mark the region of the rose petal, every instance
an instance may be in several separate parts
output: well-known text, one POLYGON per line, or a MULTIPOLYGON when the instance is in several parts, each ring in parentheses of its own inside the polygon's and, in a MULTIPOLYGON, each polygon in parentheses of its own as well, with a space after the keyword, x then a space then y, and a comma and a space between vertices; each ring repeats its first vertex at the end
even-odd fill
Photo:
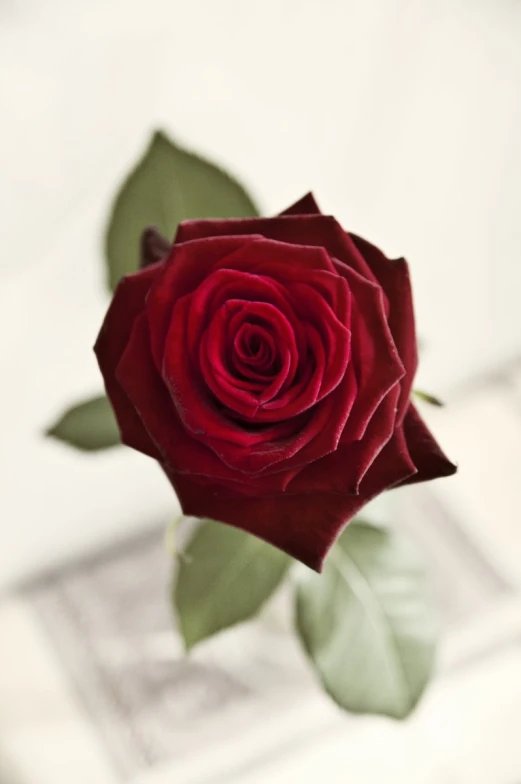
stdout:
MULTIPOLYGON (((284 419, 267 431, 251 431, 244 427, 236 427, 234 422, 219 418, 219 411, 214 411, 208 406, 201 412, 202 432, 198 434, 204 444, 213 450, 223 463, 235 470, 251 476, 253 482, 259 472, 271 473, 290 471, 336 450, 356 392, 356 382, 349 368, 344 380, 330 395, 308 412, 288 420, 284 419)), ((291 477, 293 472, 286 481, 282 480, 283 487, 291 477)))
POLYGON ((368 265, 352 240, 332 216, 317 215, 296 216, 289 215, 270 218, 235 219, 223 220, 197 220, 181 222, 178 227, 175 242, 180 243, 197 239, 231 235, 236 236, 258 234, 266 238, 298 246, 312 246, 324 248, 328 253, 356 271, 371 282, 376 283, 376 279, 368 265))
MULTIPOLYGON (((291 311, 275 281, 235 270, 216 270, 199 287, 191 298, 184 298, 175 306, 166 344, 163 371, 180 417, 191 433, 213 449, 219 457, 231 467, 253 473, 264 470, 273 464, 292 457, 315 436, 311 421, 305 427, 295 418, 316 402, 322 382, 326 358, 318 333, 309 325, 306 329, 316 360, 322 357, 316 376, 310 374, 314 366, 309 360, 304 368, 300 382, 280 397, 264 403, 257 411, 239 408, 239 401, 223 400, 230 407, 256 422, 283 422, 275 429, 250 432, 247 424, 231 421, 228 414, 217 407, 201 377, 199 362, 191 358, 197 347, 197 358, 201 339, 199 330, 207 318, 206 314, 222 301, 239 294, 272 301, 291 318, 291 311), (266 442, 277 435, 285 441, 265 447, 266 442), (288 435, 302 427, 294 443, 288 443, 288 435)), ((329 364, 326 393, 340 381, 348 357, 340 356, 330 347, 329 355, 336 361, 329 364), (340 364, 342 373, 337 372, 340 364)), ((332 434, 322 435, 320 441, 325 444, 313 454, 315 458, 335 447, 339 428, 334 424, 332 434)), ((339 322, 335 328, 343 333, 334 340, 345 345, 342 354, 348 352, 347 331, 339 322)), ((316 294, 310 290, 316 311, 319 305, 327 312, 329 307, 322 301, 317 303, 316 294)), ((344 422, 346 405, 339 405, 335 417, 344 422)), ((331 417, 323 411, 318 413, 322 422, 328 421, 331 417)), ((295 331, 299 333, 299 322, 292 318, 295 331)), ((334 315, 330 313, 328 318, 334 320, 334 315)), ((325 319, 323 329, 328 326, 325 319)))
POLYGON ((385 316, 381 288, 364 279, 353 270, 341 265, 335 261, 340 274, 346 277, 352 294, 351 347, 352 360, 356 368, 358 391, 350 418, 342 438, 343 443, 355 441, 362 439, 371 419, 381 402, 392 388, 404 377, 405 370, 399 356, 385 316))
POLYGON ((266 444, 264 451, 253 457, 249 455, 243 456, 243 460, 254 461, 262 467, 253 469, 268 474, 286 472, 289 478, 283 483, 284 489, 287 484, 300 470, 311 462, 319 459, 337 449, 345 424, 348 419, 356 394, 356 381, 351 365, 348 365, 346 374, 340 385, 327 397, 310 410, 307 421, 306 414, 288 421, 295 421, 294 436, 295 444, 289 442, 266 444), (265 465, 269 458, 269 463, 265 465))
POLYGON ((360 494, 356 496, 327 493, 284 494, 279 496, 248 498, 238 495, 232 498, 222 496, 220 488, 201 484, 186 476, 180 476, 164 468, 178 494, 184 514, 199 517, 209 517, 235 526, 259 537, 279 548, 318 571, 322 570, 326 555, 352 516, 373 497, 413 473, 415 469, 409 457, 403 436, 400 428, 378 458, 362 485, 360 494))
POLYGON ((301 215, 322 214, 320 209, 312 193, 310 192, 303 197, 291 206, 279 214, 281 215, 301 215))
MULTIPOLYGON (((309 245, 304 242, 296 244, 260 237, 244 247, 233 258, 233 269, 245 269, 256 274, 265 275, 271 275, 277 279, 289 281, 297 279, 308 280, 310 271, 331 273, 335 271, 328 253, 320 246, 309 245)), ((217 268, 228 266, 226 258, 217 268)))
MULTIPOLYGON (((169 393, 156 368, 151 355, 149 327, 146 316, 143 312, 134 322, 131 335, 116 370, 116 378, 141 418, 146 422, 147 429, 163 464, 169 466, 169 470, 191 473, 225 483, 229 480, 235 485, 242 475, 225 465, 212 451, 187 433, 178 418, 169 393)), ((287 480, 284 476, 275 476, 270 480, 263 479, 258 485, 266 492, 280 491, 285 485, 287 480)), ((250 488, 255 488, 255 478, 248 475, 247 479, 250 488)))
POLYGON ((398 422, 402 421, 410 401, 412 387, 418 363, 416 332, 413 305, 412 291, 408 267, 405 259, 390 260, 377 248, 365 240, 355 235, 350 235, 353 241, 371 268, 387 297, 389 304, 389 326, 395 342, 397 349, 406 371, 402 384, 402 392, 398 406, 398 422))
POLYGON ((355 495, 359 493, 362 480, 382 450, 392 437, 395 429, 396 406, 400 391, 398 383, 386 396, 377 409, 370 422, 363 439, 349 444, 340 443, 335 451, 303 468, 288 485, 288 491, 294 493, 317 491, 351 494, 355 495))
POLYGON ((264 280, 272 278, 282 289, 291 287, 300 283, 311 287, 326 301, 343 324, 348 324, 350 309, 350 293, 344 277, 340 276, 327 252, 322 248, 306 246, 297 246, 272 240, 260 239, 249 244, 216 265, 215 269, 232 270, 261 276, 264 280))
POLYGON ((144 309, 146 295, 159 270, 159 265, 154 265, 141 272, 124 277, 119 283, 97 339, 94 349, 104 379, 106 391, 114 410, 123 443, 154 458, 159 459, 160 455, 139 416, 115 377, 115 369, 127 345, 135 319, 144 309))
POLYGON ((403 481, 402 484, 408 484, 426 481, 442 477, 450 476, 456 473, 457 468, 444 454, 414 406, 410 405, 404 419, 403 428, 408 449, 417 471, 415 475, 403 481))
POLYGON ((170 254, 162 264, 160 272, 149 292, 147 299, 147 310, 149 318, 152 351, 157 368, 161 371, 163 360, 164 345, 170 322, 173 308, 178 300, 193 291, 211 272, 218 262, 255 238, 241 237, 223 237, 182 245, 174 245, 170 254))
MULTIPOLYGON (((188 321, 182 326, 182 332, 186 331, 186 342, 189 353, 193 355, 198 351, 202 332, 206 329, 213 314, 223 305, 231 300, 238 300, 269 303, 277 308, 291 324, 295 333, 299 333, 299 324, 287 295, 285 288, 272 278, 236 269, 216 269, 198 287, 189 297, 188 321)), ((173 325, 177 317, 175 305, 172 311, 172 318, 169 331, 174 331, 173 325)), ((165 356, 172 350, 171 337, 168 337, 165 356)))
POLYGON ((203 486, 220 482, 224 491, 228 485, 235 492, 251 496, 265 493, 272 494, 282 492, 296 471, 288 470, 270 475, 259 475, 243 474, 226 466, 213 452, 186 432, 177 417, 168 392, 159 375, 151 356, 148 321, 142 314, 135 322, 131 337, 117 369, 118 379, 126 393, 147 423, 147 427, 157 447, 163 467, 171 475, 185 475, 203 486), (141 371, 136 374, 136 363, 141 371))
POLYGON ((327 395, 339 384, 345 373, 350 357, 351 336, 350 323, 342 323, 325 301, 311 285, 298 283, 292 286, 289 292, 293 299, 296 312, 304 324, 309 323, 308 332, 319 335, 325 354, 325 366, 321 376, 321 385, 316 400, 320 400, 327 395))
MULTIPOLYGON (((199 347, 190 326, 191 311, 195 301, 200 308, 200 303, 192 297, 183 297, 175 306, 166 344, 163 367, 163 375, 167 383, 181 419, 193 435, 207 443, 224 459, 225 453, 230 464, 241 470, 261 470, 269 459, 267 452, 261 460, 262 465, 255 469, 242 468, 245 458, 250 464, 250 459, 244 456, 244 447, 251 448, 253 444, 267 441, 271 435, 279 431, 281 437, 288 438, 288 424, 285 420, 276 431, 261 431, 251 432, 238 422, 232 421, 226 411, 216 404, 205 383, 199 365, 199 347), (240 447, 238 453, 231 448, 234 443, 240 447)), ((261 288, 262 279, 257 278, 257 289, 267 297, 272 296, 270 287, 261 288)), ((290 423, 290 428, 298 429, 300 420, 290 423)), ((263 417, 267 421, 277 421, 280 417, 263 417)), ((213 274, 223 276, 227 271, 223 270, 213 274)), ((272 457, 274 461, 276 449, 272 449, 272 457)), ((291 314, 291 308, 287 305, 287 313, 291 314)), ((202 317, 194 319, 198 325, 202 317)), ((241 275, 231 270, 230 275, 241 275)))
MULTIPOLYGON (((261 406, 272 399, 295 373, 298 360, 294 334, 291 325, 281 312, 269 303, 245 303, 241 301, 229 300, 216 313, 202 339, 199 354, 199 366, 205 381, 209 389, 217 399, 230 409, 248 418, 254 418, 261 406), (258 372, 254 373, 257 383, 254 389, 246 389, 237 376, 237 372, 231 372, 227 356, 234 337, 244 333, 245 326, 257 333, 270 347, 270 352, 280 359, 277 373, 264 374, 264 383, 258 384, 263 375, 258 372), (250 318, 257 318, 257 325, 247 323, 250 318), (242 323, 241 327, 233 322, 242 323), (258 322, 264 319, 264 324, 258 322)), ((244 359, 239 358, 235 365, 243 371, 242 377, 252 378, 251 368, 245 363, 244 359)))

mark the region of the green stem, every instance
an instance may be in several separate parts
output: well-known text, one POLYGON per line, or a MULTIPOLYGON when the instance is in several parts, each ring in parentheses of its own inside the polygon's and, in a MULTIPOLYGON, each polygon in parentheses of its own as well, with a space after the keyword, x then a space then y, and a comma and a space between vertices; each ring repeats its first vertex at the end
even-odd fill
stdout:
POLYGON ((181 554, 176 547, 176 535, 177 529, 183 519, 184 515, 182 513, 168 524, 165 530, 165 546, 167 551, 173 559, 179 558, 181 554))

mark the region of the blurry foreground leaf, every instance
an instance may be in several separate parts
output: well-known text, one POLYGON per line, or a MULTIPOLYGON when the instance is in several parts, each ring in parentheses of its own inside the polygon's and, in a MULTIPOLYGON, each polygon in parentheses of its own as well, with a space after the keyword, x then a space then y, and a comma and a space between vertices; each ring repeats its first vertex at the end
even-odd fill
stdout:
POLYGON ((106 396, 100 396, 82 402, 68 409, 56 423, 48 430, 46 434, 82 450, 91 451, 106 449, 121 444, 119 430, 110 404, 106 396))
POLYGON ((109 286, 113 290, 122 276, 138 269, 141 234, 146 227, 155 226, 169 241, 173 239, 178 223, 186 219, 203 218, 247 217, 257 215, 257 210, 251 198, 240 184, 224 171, 208 161, 176 145, 163 132, 156 132, 144 155, 123 184, 114 202, 106 236, 106 252, 109 286))
POLYGON ((410 713, 417 703, 433 671, 436 638, 436 625, 429 601, 424 571, 406 542, 397 534, 360 522, 353 522, 342 535, 329 555, 322 575, 306 571, 298 585, 296 615, 298 631, 307 652, 325 689, 340 707, 349 712, 379 714, 402 719, 410 713))
POLYGON ((205 519, 183 552, 184 557, 180 560, 173 598, 186 648, 190 649, 199 642, 224 629, 253 617, 281 583, 292 561, 287 555, 259 539, 236 528, 205 519))

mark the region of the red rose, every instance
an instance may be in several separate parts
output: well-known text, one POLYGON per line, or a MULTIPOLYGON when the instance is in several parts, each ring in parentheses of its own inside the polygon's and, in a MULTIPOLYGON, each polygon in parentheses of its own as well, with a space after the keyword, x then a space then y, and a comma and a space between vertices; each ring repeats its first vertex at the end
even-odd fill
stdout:
POLYGON ((176 490, 185 514, 211 518, 231 524, 265 539, 319 571, 330 547, 349 519, 372 497, 391 487, 452 474, 456 468, 446 459, 409 400, 417 362, 416 340, 409 274, 405 260, 391 261, 367 241, 346 233, 332 217, 322 215, 310 194, 281 216, 267 219, 199 220, 181 223, 172 248, 152 231, 144 234, 145 268, 121 280, 94 347, 124 443, 158 460, 176 490))

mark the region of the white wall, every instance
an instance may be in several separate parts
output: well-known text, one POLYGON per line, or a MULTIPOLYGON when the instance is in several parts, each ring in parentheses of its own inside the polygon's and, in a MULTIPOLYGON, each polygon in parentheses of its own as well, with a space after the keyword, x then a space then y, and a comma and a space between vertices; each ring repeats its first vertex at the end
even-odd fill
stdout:
POLYGON ((40 438, 40 432, 65 404, 96 391, 101 385, 90 349, 108 300, 102 282, 101 231, 115 185, 144 146, 151 129, 161 125, 176 138, 232 168, 251 187, 266 213, 277 211, 312 187, 324 209, 337 215, 347 227, 381 245, 390 254, 405 255, 411 262, 420 332, 426 346, 419 384, 441 393, 521 352, 521 320, 518 314, 521 285, 521 231, 519 189, 521 176, 521 4, 515 0, 319 0, 207 1, 137 0, 4 0, 0 5, 0 358, 2 374, 0 497, 0 583, 95 546, 176 511, 171 493, 153 462, 125 450, 96 457, 80 455, 40 438))

